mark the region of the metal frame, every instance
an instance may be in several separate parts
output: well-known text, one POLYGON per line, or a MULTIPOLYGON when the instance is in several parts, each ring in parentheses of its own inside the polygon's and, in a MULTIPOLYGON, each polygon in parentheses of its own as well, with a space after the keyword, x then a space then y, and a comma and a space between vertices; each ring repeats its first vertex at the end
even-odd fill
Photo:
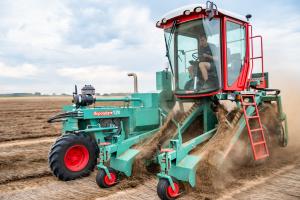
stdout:
POLYGON ((202 159, 195 156, 188 155, 191 150, 208 140, 213 136, 217 129, 215 127, 217 121, 215 116, 213 112, 210 107, 212 103, 209 98, 201 100, 199 106, 185 119, 181 125, 174 121, 177 127, 177 133, 175 139, 170 140, 169 149, 162 149, 162 153, 157 156, 157 160, 161 167, 161 172, 156 175, 160 178, 164 178, 168 180, 173 190, 174 188, 173 177, 178 180, 183 181, 187 181, 193 186, 195 186, 195 176, 196 164, 202 159), (198 116, 202 116, 204 126, 203 129, 203 133, 196 137, 184 143, 182 141, 182 136, 186 130, 194 121, 198 116))
POLYGON ((63 110, 69 112, 76 113, 76 115, 70 116, 63 119, 63 127, 62 134, 68 134, 70 133, 90 135, 95 140, 98 145, 99 153, 99 162, 97 166, 98 169, 103 169, 108 177, 111 178, 109 167, 130 177, 132 170, 133 161, 139 151, 131 148, 131 147, 157 132, 160 126, 162 126, 166 117, 167 113, 171 110, 175 103, 175 99, 172 92, 171 77, 171 73, 165 70, 156 73, 156 82, 157 92, 153 93, 134 93, 127 97, 121 98, 96 98, 94 102, 123 102, 123 106, 93 106, 88 107, 82 106, 78 107, 74 105, 65 106, 63 110), (102 127, 99 121, 103 119, 120 119, 120 124, 121 128, 111 125, 107 127, 102 127))
MULTIPOLYGON (((182 126, 177 125, 177 134, 176 139, 171 139, 168 149, 163 149, 161 153, 156 157, 159 163, 161 168, 161 172, 157 174, 159 179, 165 179, 169 181, 169 183, 173 190, 175 189, 174 184, 173 177, 176 180, 187 182, 193 187, 195 186, 196 182, 196 167, 202 158, 200 157, 189 155, 190 151, 197 147, 197 146, 210 139, 216 132, 216 128, 211 129, 207 128, 204 133, 182 144, 182 135, 187 127, 192 123, 195 118, 195 116, 199 116, 201 113, 205 113, 209 107, 209 100, 205 103, 200 105, 184 122, 182 126)), ((282 110, 281 97, 277 95, 267 95, 265 91, 246 91, 241 93, 237 93, 236 95, 255 95, 255 101, 257 105, 261 104, 263 102, 267 102, 276 101, 278 105, 278 111, 280 118, 285 124, 284 145, 286 145, 288 140, 287 135, 288 133, 286 116, 282 110)), ((237 124, 238 128, 235 134, 231 140, 230 139, 229 150, 223 156, 220 160, 220 163, 225 162, 224 161, 230 150, 238 140, 247 124, 243 113, 240 119, 237 124)), ((250 106, 246 108, 245 114, 246 112, 249 117, 256 111, 254 106, 250 106)), ((221 100, 229 99, 229 95, 217 95, 215 97, 221 100)), ((211 122, 207 121, 204 123, 209 124, 213 122, 211 122)), ((238 103, 239 107, 242 107, 241 103, 238 103)), ((209 115, 203 115, 205 119, 209 115)))
POLYGON ((106 143, 102 145, 103 144, 99 143, 99 163, 97 166, 98 169, 104 169, 106 173, 109 177, 110 179, 110 174, 108 170, 108 168, 105 164, 105 163, 110 162, 109 166, 113 168, 118 171, 122 172, 127 176, 131 176, 132 170, 132 166, 134 157, 139 153, 139 150, 129 148, 138 143, 150 136, 159 130, 160 129, 153 129, 155 130, 148 131, 142 134, 132 137, 128 139, 125 139, 125 133, 123 130, 120 136, 118 136, 114 137, 113 142, 114 143, 108 144, 106 143), (122 157, 122 161, 117 162, 116 159, 120 159, 118 158, 122 157), (121 166, 120 162, 122 162, 121 166), (127 152, 130 151, 130 153, 127 152))

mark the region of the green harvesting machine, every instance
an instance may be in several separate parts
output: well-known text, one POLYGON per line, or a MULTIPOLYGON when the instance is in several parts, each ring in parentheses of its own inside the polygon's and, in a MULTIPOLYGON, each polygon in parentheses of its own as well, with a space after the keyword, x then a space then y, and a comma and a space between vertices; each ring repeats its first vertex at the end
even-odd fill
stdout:
MULTIPOLYGON (((288 138, 288 133, 286 116, 283 112, 280 91, 276 89, 269 88, 269 75, 264 69, 263 41, 261 36, 254 36, 250 22, 251 15, 242 16, 218 8, 213 2, 207 1, 206 5, 198 4, 186 6, 170 12, 157 22, 156 26, 164 31, 169 69, 156 73, 157 93, 138 93, 137 89, 129 97, 121 98, 94 98, 95 91, 93 87, 88 85, 83 88, 81 94, 77 94, 76 88, 73 97, 73 105, 64 107, 64 112, 49 119, 49 122, 62 121, 63 127, 62 134, 52 147, 49 156, 49 164, 53 174, 62 180, 70 180, 89 175, 92 170, 97 166, 98 172, 96 179, 97 184, 103 188, 111 187, 117 183, 119 174, 132 175, 133 164, 140 150, 134 146, 153 137, 160 131, 163 124, 170 123, 174 125, 168 138, 159 144, 158 150, 151 160, 160 166, 160 172, 156 175, 159 179, 157 187, 157 194, 162 199, 175 199, 181 194, 182 188, 180 183, 189 183, 191 187, 196 187, 196 172, 198 167, 204 159, 203 154, 193 153, 210 144, 219 133, 222 119, 218 115, 218 108, 222 101, 230 101, 235 103, 237 112, 231 121, 225 117, 227 122, 236 125, 227 146, 233 147, 245 132, 253 160, 264 160, 272 154, 270 149, 271 141, 276 141, 277 146, 286 147, 288 138), (276 123, 265 124, 260 115, 266 104, 277 112, 275 116, 269 116, 269 120, 276 123), (179 105, 180 110, 185 110, 185 104, 191 105, 180 119, 166 120, 173 112, 175 104, 179 105), (116 106, 95 106, 95 102, 117 102, 123 104, 116 106), (186 133, 194 123, 199 123, 199 128, 193 131, 192 136, 187 137, 186 133), (259 51, 256 50, 259 45, 259 51)), ((232 148, 227 148, 223 155, 224 160, 232 148)))
POLYGON ((76 85, 73 95, 73 105, 65 106, 63 110, 64 112, 52 117, 48 121, 49 123, 58 122, 62 122, 62 136, 60 136, 52 147, 49 156, 49 165, 54 175, 60 179, 66 181, 89 175, 96 165, 99 158, 98 168, 100 169, 99 174, 103 180, 108 180, 107 182, 102 182, 104 187, 108 187, 112 183, 116 182, 116 175, 112 181, 109 170, 115 169, 115 171, 122 172, 127 176, 131 176, 133 159, 139 152, 131 147, 157 132, 167 114, 172 108, 174 104, 174 96, 171 89, 171 73, 167 71, 156 72, 156 83, 158 92, 154 93, 137 93, 137 79, 135 73, 135 92, 128 97, 118 98, 96 98, 94 86, 86 85, 82 88, 81 94, 78 94, 76 85), (115 102, 116 106, 94 106, 98 102, 115 102), (109 162, 108 167, 103 164, 109 162), (106 175, 110 178, 105 179, 106 175))

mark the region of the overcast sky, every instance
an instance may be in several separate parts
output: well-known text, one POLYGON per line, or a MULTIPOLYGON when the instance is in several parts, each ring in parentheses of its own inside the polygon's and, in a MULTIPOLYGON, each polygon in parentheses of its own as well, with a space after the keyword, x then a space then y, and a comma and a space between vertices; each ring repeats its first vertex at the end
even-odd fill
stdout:
MULTIPOLYGON (((93 84, 99 93, 110 92, 128 92, 133 90, 132 80, 125 75, 129 72, 135 72, 139 75, 140 91, 155 91, 155 72, 165 67, 165 53, 163 32, 155 27, 156 21, 167 12, 180 6, 193 3, 205 3, 205 1, 145 0, 56 0, 47 1, 43 0, 0 0, 0 93, 17 92, 71 93, 74 85, 93 84)), ((253 15, 252 21, 256 33, 262 34, 264 38, 266 68, 275 77, 288 81, 296 78, 300 71, 299 61, 300 53, 300 2, 295 0, 275 0, 269 1, 253 0, 249 1, 231 0, 215 1, 219 7, 244 15, 249 13, 253 15)))

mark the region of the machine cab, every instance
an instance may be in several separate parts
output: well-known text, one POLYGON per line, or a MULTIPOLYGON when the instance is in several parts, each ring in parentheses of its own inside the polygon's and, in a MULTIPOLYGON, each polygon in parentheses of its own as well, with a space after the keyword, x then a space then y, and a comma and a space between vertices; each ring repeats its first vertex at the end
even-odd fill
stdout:
POLYGON ((206 5, 193 5, 181 8, 170 12, 157 22, 157 27, 164 29, 167 54, 171 68, 173 72, 175 83, 175 93, 178 98, 194 98, 204 96, 211 96, 221 92, 239 91, 244 90, 247 86, 250 71, 249 58, 249 40, 248 32, 249 26, 246 17, 233 14, 227 11, 217 9, 214 3, 209 3, 206 5))

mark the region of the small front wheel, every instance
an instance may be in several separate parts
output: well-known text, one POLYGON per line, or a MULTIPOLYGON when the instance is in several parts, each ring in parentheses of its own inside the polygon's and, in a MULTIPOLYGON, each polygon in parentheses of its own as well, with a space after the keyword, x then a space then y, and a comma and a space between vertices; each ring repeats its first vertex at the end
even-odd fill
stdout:
POLYGON ((117 183, 117 174, 115 170, 111 168, 108 169, 110 174, 111 178, 109 178, 104 169, 100 169, 97 174, 96 177, 96 182, 99 187, 103 188, 107 188, 111 187, 117 183))
POLYGON ((168 180, 166 179, 160 179, 158 184, 157 187, 157 193, 160 198, 160 199, 165 200, 172 200, 176 199, 179 195, 179 186, 178 182, 174 181, 173 180, 174 184, 175 190, 173 190, 168 180))

